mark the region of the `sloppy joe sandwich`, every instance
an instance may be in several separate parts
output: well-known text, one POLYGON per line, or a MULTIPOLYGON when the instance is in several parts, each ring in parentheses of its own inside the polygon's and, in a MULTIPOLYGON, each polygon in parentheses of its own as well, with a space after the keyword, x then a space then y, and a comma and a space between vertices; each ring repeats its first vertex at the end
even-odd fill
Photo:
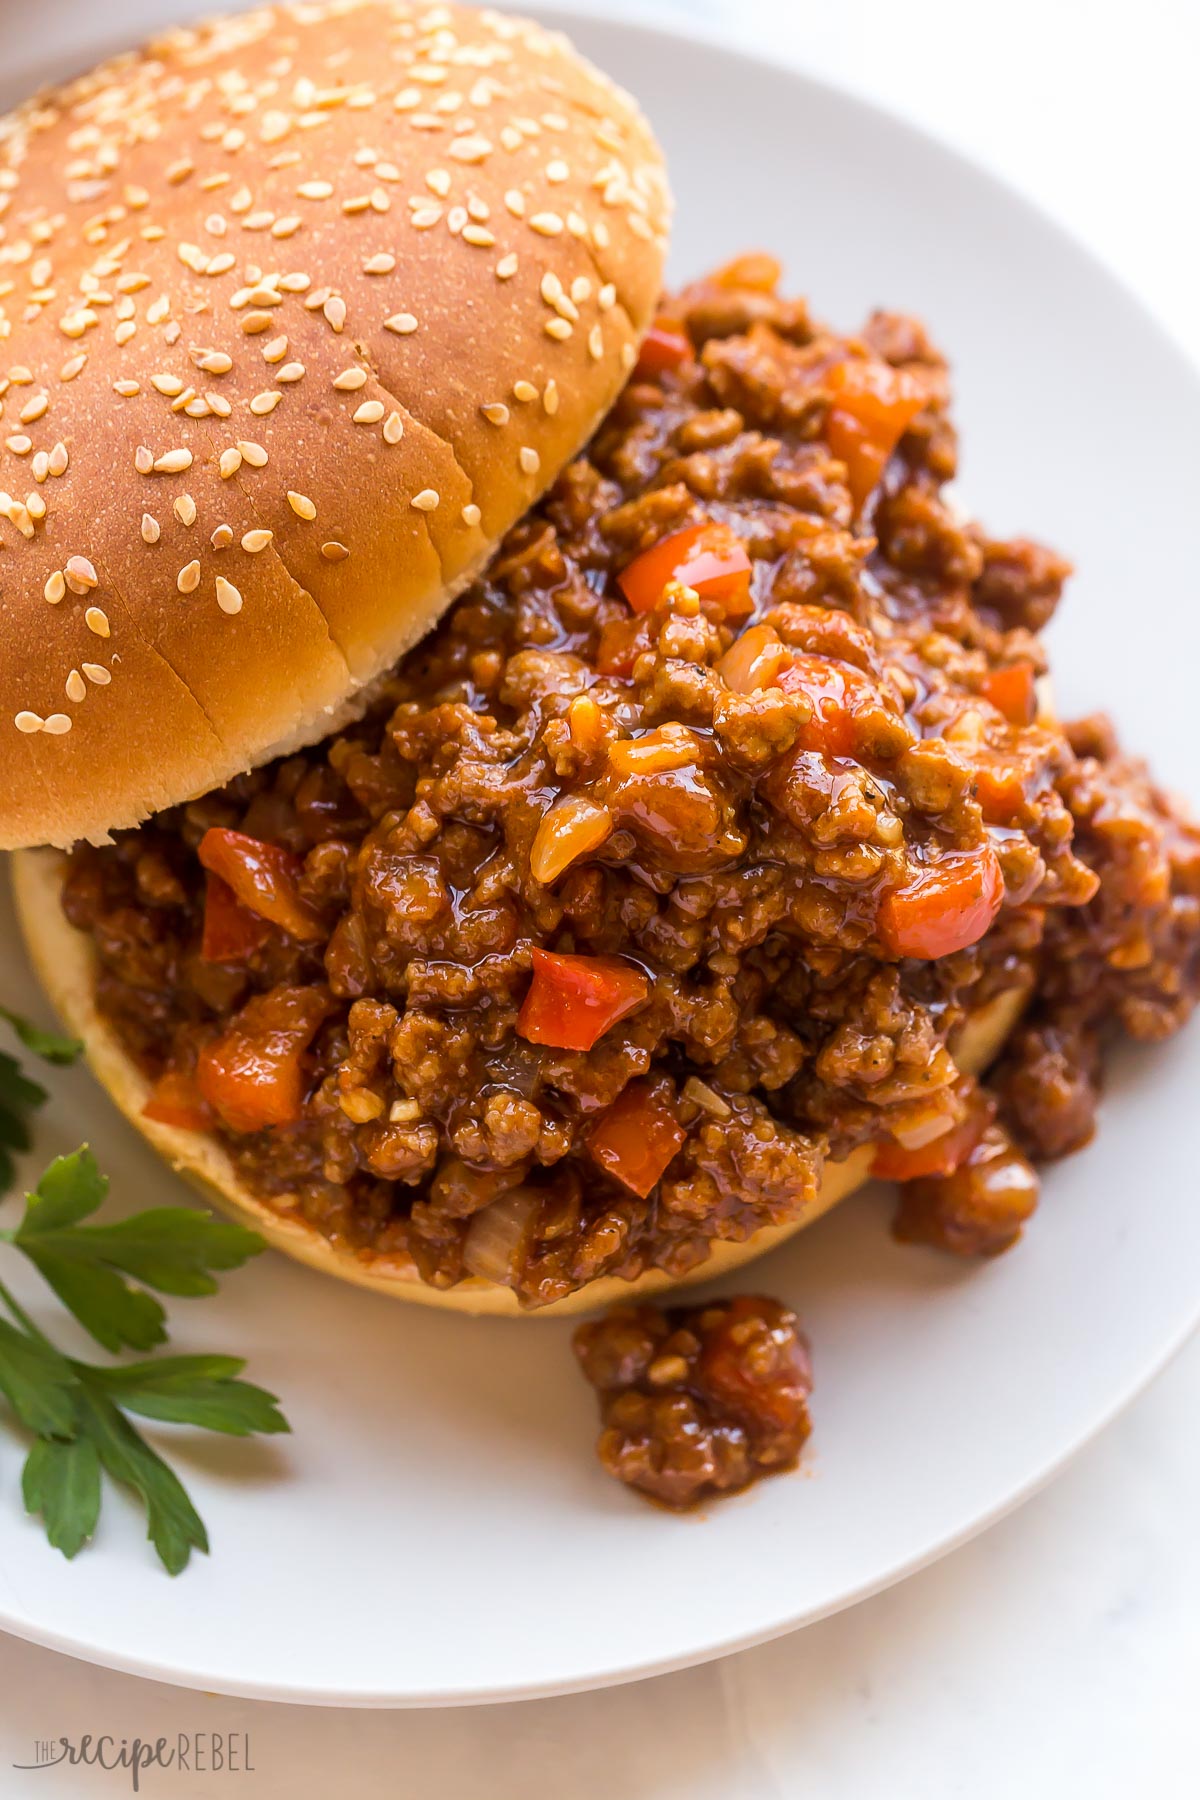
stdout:
POLYGON ((1042 630, 1070 571, 1054 553, 966 522, 945 497, 957 457, 944 361, 915 321, 882 312, 843 336, 779 293, 776 264, 748 256, 662 301, 667 202, 659 152, 632 104, 542 29, 487 13, 367 5, 260 14, 179 35, 29 106, 0 136, 8 254, 21 268, 5 307, 10 487, 26 474, 5 585, 0 831, 16 862, 22 924, 43 981, 115 1100, 174 1165, 301 1260, 402 1297, 483 1312, 578 1309, 727 1271, 808 1223, 874 1172, 906 1183, 901 1230, 958 1249, 993 1253, 1014 1241, 1037 1198, 1029 1154, 1061 1153, 1090 1132, 1100 1035, 1114 1023, 1149 1037, 1178 1024, 1195 999, 1200 873, 1196 835, 1095 723, 1068 732, 1047 708, 1042 630))

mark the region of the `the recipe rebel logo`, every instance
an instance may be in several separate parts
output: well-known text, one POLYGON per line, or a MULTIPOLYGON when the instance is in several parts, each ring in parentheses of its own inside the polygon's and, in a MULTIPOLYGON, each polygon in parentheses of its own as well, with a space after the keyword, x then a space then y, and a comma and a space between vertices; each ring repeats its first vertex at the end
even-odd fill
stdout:
POLYGON ((153 1740, 88 1733, 74 1739, 63 1736, 35 1741, 32 1760, 13 1761, 12 1768, 25 1771, 64 1767, 85 1768, 126 1773, 132 1793, 139 1793, 142 1774, 151 1769, 182 1773, 224 1776, 255 1772, 248 1733, 200 1732, 161 1736, 153 1740))

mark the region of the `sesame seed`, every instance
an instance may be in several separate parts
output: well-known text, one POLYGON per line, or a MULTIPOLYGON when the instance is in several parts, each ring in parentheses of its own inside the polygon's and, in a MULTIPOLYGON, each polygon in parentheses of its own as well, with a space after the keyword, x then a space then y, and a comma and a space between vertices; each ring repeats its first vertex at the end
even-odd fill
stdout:
POLYGON ((177 578, 177 589, 182 594, 190 594, 198 588, 201 577, 201 566, 199 560, 192 560, 179 571, 177 578))
POLYGON ((83 677, 77 669, 72 669, 68 675, 65 685, 65 689, 68 699, 76 703, 80 702, 86 698, 87 690, 83 677))
POLYGON ((367 373, 364 369, 357 367, 352 367, 345 370, 335 377, 332 384, 337 391, 350 392, 356 391, 366 384, 368 377, 367 373))
POLYGON ((414 210, 411 219, 411 224, 418 229, 428 229, 436 225, 442 217, 442 208, 434 206, 427 206, 414 210))
POLYGON ((572 282, 570 291, 572 300, 581 305, 589 299, 591 294, 591 282, 588 277, 582 275, 575 278, 572 282))
POLYGON ((400 413, 394 410, 386 419, 383 429, 383 435, 385 442, 389 445, 395 445, 401 440, 404 434, 404 425, 400 413))
POLYGON ((79 354, 65 361, 60 370, 60 379, 64 382, 69 382, 75 379, 86 365, 87 357, 83 354, 79 354))
POLYGON ((179 521, 186 527, 190 527, 195 523, 197 515, 197 507, 192 495, 184 493, 176 498, 173 508, 175 514, 179 521))
POLYGON ((69 715, 64 713, 55 713, 50 715, 44 720, 42 728, 45 732, 51 735, 63 735, 71 730, 73 721, 69 715))
POLYGON ((65 444, 60 441, 54 446, 49 455, 48 462, 49 474, 53 477, 61 477, 66 471, 69 464, 69 453, 65 444))
POLYGON ((443 169, 437 168, 427 172, 425 176, 426 185, 436 194, 443 199, 448 196, 452 183, 452 178, 449 172, 443 169))
POLYGON ((262 349, 263 360, 270 364, 281 363, 287 353, 289 346, 289 338, 285 335, 281 335, 269 341, 262 349))
POLYGON ((81 665, 84 676, 95 685, 104 686, 109 685, 112 679, 111 672, 101 664, 85 662, 81 665))
POLYGON ((547 382, 542 398, 545 412, 551 416, 557 413, 559 402, 559 395, 556 382, 552 379, 547 382))
POLYGON ((242 609, 243 601, 240 590, 222 576, 218 576, 216 582, 216 594, 218 605, 226 615, 235 615, 242 609))
POLYGON ((269 545, 273 538, 273 532, 265 529, 252 529, 244 534, 241 540, 241 548, 249 554, 258 554, 269 545))
POLYGON ((398 335, 410 335, 418 329, 418 321, 411 313, 403 312, 394 315, 384 321, 385 328, 398 335))
POLYGON ((526 209, 524 195, 517 189, 509 189, 504 196, 504 203, 509 212, 514 216, 519 218, 524 216, 526 209))
POLYGON ((144 446, 139 446, 135 452, 135 468, 140 474, 149 475, 154 470, 154 460, 152 452, 144 446))
POLYGON ((437 508, 440 503, 440 496, 436 490, 430 488, 426 488, 413 497, 411 503, 413 507, 424 512, 431 512, 437 508))
POLYGON ((229 525, 223 523, 214 530, 210 537, 210 544, 215 551, 221 551, 229 547, 234 541, 235 534, 229 525))
POLYGON ((32 734, 43 730, 43 719, 37 714, 28 710, 23 710, 16 713, 14 723, 18 730, 26 734, 32 734))
POLYGON ((519 461, 522 471, 527 474, 536 474, 540 467, 540 458, 538 452, 530 446, 522 446, 519 451, 519 461))
POLYGON ((447 154, 458 161, 471 164, 481 163, 492 151, 493 147, 490 141, 480 136, 470 135, 453 140, 447 147, 447 154))
POLYGON ((89 607, 85 613, 85 623, 88 629, 96 635, 103 638, 109 638, 111 629, 108 618, 104 611, 97 607, 89 607))
POLYGON ((392 273, 396 266, 396 258, 389 253, 381 253, 371 257, 363 264, 363 272, 368 275, 384 275, 392 273))
POLYGON ((152 545, 158 543, 161 536, 161 528, 158 522, 152 515, 145 513, 142 518, 141 527, 141 534, 145 544, 152 545))
POLYGON ((543 328, 546 334, 563 343, 573 335, 573 327, 569 321, 558 316, 545 321, 543 328))
POLYGON ((56 570, 48 578, 44 587, 44 597, 51 604, 58 604, 65 597, 66 589, 65 577, 61 571, 56 570))
POLYGON ((621 353, 622 368, 627 371, 632 368, 637 359, 637 352, 634 345, 630 341, 622 344, 621 353))
POLYGON ((554 305, 560 300, 563 291, 560 278, 552 271, 548 271, 543 275, 540 285, 540 293, 544 302, 550 305, 554 305))
POLYGON ((601 311, 609 311, 616 302, 616 289, 614 284, 606 283, 600 289, 597 296, 598 305, 601 311))
POLYGON ((222 351, 192 351, 192 360, 202 372, 218 375, 228 374, 233 368, 232 358, 222 351))
POLYGON ((65 566, 64 573, 66 584, 74 594, 82 594, 94 590, 98 585, 98 579, 95 568, 89 559, 76 555, 69 558, 65 566))
POLYGON ((545 175, 548 181, 554 184, 559 184, 569 179, 570 171, 566 162, 559 159, 555 159, 546 165, 545 175))
POLYGON ((588 348, 590 356, 595 360, 600 360, 604 352, 603 334, 598 324, 591 328, 588 338, 588 348))
POLYGON ((32 441, 27 437, 19 434, 9 437, 6 441, 7 448, 14 454, 18 456, 28 455, 32 450, 32 441))
POLYGON ((277 391, 266 391, 255 396, 249 403, 249 410, 256 416, 264 416, 272 412, 282 398, 281 394, 277 391))
POLYGON ((531 229, 543 236, 552 237, 560 235, 564 228, 563 220, 560 216, 552 212, 541 212, 531 216, 528 222, 531 229))
POLYGON ((495 271, 497 278, 503 281, 510 279, 518 272, 518 258, 516 253, 509 253, 497 263, 495 271))
POLYGON ((169 398, 174 398, 183 392, 184 384, 175 376, 168 374, 156 374, 151 377, 151 383, 158 393, 169 398))
POLYGON ((326 181, 314 180, 302 183, 296 191, 300 197, 316 201, 332 197, 334 190, 332 184, 326 181))
POLYGON ((305 365, 297 361, 291 361, 280 368, 276 376, 276 380, 281 383, 291 383, 301 380, 305 374, 305 365))
POLYGON ((35 481, 41 484, 45 482, 49 474, 49 454, 44 451, 39 451, 35 455, 31 466, 35 481))
POLYGON ((496 241, 494 234, 483 225, 475 224, 468 224, 462 231, 463 240, 475 247, 493 247, 496 241))
POLYGON ((192 466, 193 460, 192 452, 184 447, 167 452, 155 460, 153 467, 157 472, 173 474, 183 472, 192 466))
POLYGON ((382 402, 375 400, 370 400, 363 403, 353 414, 354 423, 371 425, 379 423, 383 418, 386 410, 382 402))
POLYGON ((447 217, 447 227, 452 235, 457 235, 463 232, 464 228, 467 224, 469 217, 467 210, 464 206, 459 205, 452 208, 447 217))
POLYGON ((264 311, 256 311, 246 315, 242 320, 241 329, 245 335, 258 335, 270 328, 274 321, 271 313, 264 311))
POLYGON ((480 409, 484 417, 491 423, 498 426, 502 426, 508 423, 510 415, 508 407, 502 402, 483 404, 480 409))
POLYGON ((229 479, 237 473, 242 464, 242 456, 236 447, 231 446, 222 452, 219 462, 219 470, 222 479, 229 479))
POLYGON ((268 459, 268 453, 263 447, 253 441, 239 440, 237 446, 246 464, 252 468, 259 469, 267 465, 268 459))
POLYGON ((346 302, 339 296, 335 295, 326 301, 323 307, 323 315, 333 330, 337 333, 342 332, 347 316, 347 309, 346 302))
POLYGON ((472 528, 479 526, 481 519, 481 510, 475 503, 469 503, 462 508, 461 516, 464 524, 472 528))
POLYGON ((347 559, 350 553, 346 546, 336 541, 329 541, 321 546, 321 554, 324 559, 331 562, 337 562, 347 559))
POLYGON ((287 495, 288 502, 292 510, 297 516, 306 521, 313 521, 316 517, 316 508, 312 500, 303 495, 290 490, 287 495))
POLYGON ((533 383, 525 379, 519 379, 513 383, 513 394, 518 401, 526 403, 536 400, 538 391, 533 383))

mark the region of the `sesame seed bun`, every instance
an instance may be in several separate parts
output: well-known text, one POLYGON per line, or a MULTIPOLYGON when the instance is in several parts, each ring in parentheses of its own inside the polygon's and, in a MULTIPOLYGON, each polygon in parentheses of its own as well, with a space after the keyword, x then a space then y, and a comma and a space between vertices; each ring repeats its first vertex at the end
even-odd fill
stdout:
MULTIPOLYGON (((788 1223, 763 1229, 743 1243, 716 1242, 708 1259, 681 1281, 654 1269, 632 1282, 606 1277, 595 1281, 558 1302, 531 1313, 521 1308, 512 1290, 470 1276, 448 1290, 424 1284, 409 1260, 359 1253, 331 1242, 303 1217, 257 1198, 241 1179, 225 1149, 214 1136, 159 1124, 143 1117, 151 1086, 94 1005, 95 953, 91 940, 68 924, 59 901, 63 859, 51 851, 24 852, 13 859, 14 885, 18 916, 34 967, 64 1025, 83 1040, 89 1065, 122 1113, 171 1165, 218 1208, 257 1230, 271 1246, 318 1270, 393 1297, 466 1313, 530 1317, 582 1313, 613 1302, 647 1298, 668 1289, 720 1277, 780 1244, 817 1219, 868 1179, 874 1149, 866 1145, 843 1162, 827 1165, 817 1195, 801 1215, 788 1223)), ((999 994, 967 1020, 954 1045, 956 1060, 964 1071, 979 1073, 994 1060, 1020 1017, 1028 993, 1013 989, 999 994)))
POLYGON ((249 13, 181 31, 31 101, 0 125, 0 848, 103 837, 337 727, 371 683, 423 634, 590 434, 620 390, 660 292, 669 206, 659 149, 634 104, 554 33, 489 11, 339 0, 249 13))

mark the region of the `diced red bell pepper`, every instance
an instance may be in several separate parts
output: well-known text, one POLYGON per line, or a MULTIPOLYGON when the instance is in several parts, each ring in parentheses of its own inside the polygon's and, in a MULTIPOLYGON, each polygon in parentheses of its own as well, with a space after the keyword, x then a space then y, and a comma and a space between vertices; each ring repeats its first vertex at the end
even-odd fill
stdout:
POLYGON ((328 1011, 325 999, 311 988, 277 988, 248 1002, 223 1034, 200 1051, 195 1080, 200 1095, 231 1131, 245 1133, 296 1122, 302 1115, 306 1090, 303 1056, 328 1011))
POLYGON ((213 1123, 213 1115, 198 1091, 193 1077, 180 1070, 167 1069, 155 1082, 150 1097, 142 1108, 143 1116, 155 1122, 180 1129, 202 1131, 210 1129, 213 1123))
POLYGON ((829 371, 828 384, 834 396, 826 420, 825 437, 834 455, 847 466, 849 491, 856 508, 860 507, 878 483, 891 454, 913 418, 922 410, 926 397, 923 388, 911 375, 873 357, 844 359, 829 371))
POLYGON ((668 535, 635 558, 618 577, 620 587, 634 612, 648 612, 659 600, 668 583, 679 582, 695 590, 700 596, 719 602, 730 616, 742 616, 752 609, 750 586, 752 563, 744 544, 728 526, 710 520, 668 535))
POLYGON ((527 1041, 574 1051, 589 1051, 610 1028, 645 1002, 649 993, 649 979, 639 968, 617 957, 552 953, 536 947, 533 951, 533 979, 518 1015, 517 1030, 527 1041))
POLYGON ((314 941, 326 935, 318 913, 300 894, 299 883, 303 867, 300 859, 281 847, 232 830, 210 828, 199 843, 198 856, 203 866, 226 882, 241 905, 300 941, 314 941))
POLYGON ((995 1107, 977 1091, 972 1095, 967 1115, 961 1122, 927 1143, 910 1149, 895 1141, 882 1142, 875 1153, 871 1168, 872 1175, 879 1179, 901 1182, 927 1177, 953 1174, 968 1158, 994 1116, 995 1107))
POLYGON ((855 750, 854 714, 864 706, 880 703, 879 690, 867 675, 852 665, 841 663, 817 655, 797 654, 779 672, 777 683, 786 693, 804 695, 813 705, 813 717, 801 730, 797 743, 799 750, 815 750, 829 755, 852 756, 855 750))
POLYGON ((641 345, 634 373, 634 379, 653 379, 661 374, 678 368, 692 356, 692 345, 682 326, 675 321, 660 316, 655 321, 641 345))
POLYGON ((626 678, 631 676, 638 656, 649 647, 647 627, 642 617, 637 614, 607 621, 601 628, 595 665, 601 674, 626 678))
POLYGON ((1025 659, 1012 664, 991 670, 985 678, 982 691, 986 699, 1013 725, 1022 726, 1030 724, 1035 716, 1036 704, 1034 665, 1025 659))
POLYGON ((659 1086, 643 1079, 629 1083, 614 1103, 602 1114, 587 1140, 589 1152, 602 1169, 640 1197, 646 1198, 661 1178, 686 1136, 659 1086))
POLYGON ((1004 882, 998 859, 990 843, 973 850, 949 855, 918 869, 909 883, 884 895, 876 919, 876 934, 887 955, 932 961, 966 948, 984 936, 999 912, 1004 896, 1004 882))
POLYGON ((230 886, 218 875, 207 872, 201 955, 203 960, 213 962, 233 962, 245 960, 264 944, 270 936, 271 927, 268 921, 241 904, 230 886))

